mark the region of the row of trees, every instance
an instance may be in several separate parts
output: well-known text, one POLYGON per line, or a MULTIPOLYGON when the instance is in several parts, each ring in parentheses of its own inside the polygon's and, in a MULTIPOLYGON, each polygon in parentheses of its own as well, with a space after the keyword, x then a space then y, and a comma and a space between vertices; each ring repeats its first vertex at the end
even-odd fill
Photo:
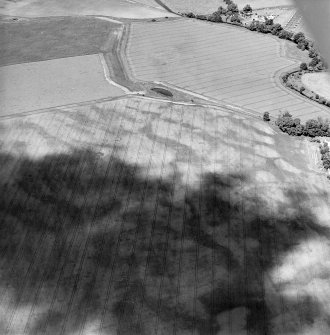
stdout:
MULTIPOLYGON (((282 39, 290 40, 296 44, 299 49, 304 50, 309 50, 309 56, 311 60, 308 65, 307 63, 301 63, 301 69, 306 71, 309 67, 313 70, 323 70, 328 67, 325 61, 314 47, 313 41, 308 40, 302 32, 294 33, 286 30, 278 23, 274 23, 272 19, 267 19, 267 17, 265 22, 253 21, 246 27, 252 31, 257 31, 265 34, 269 33, 282 39)), ((241 25, 242 23, 238 7, 232 0, 223 0, 227 4, 227 8, 220 6, 217 11, 209 15, 196 15, 193 13, 184 14, 188 17, 220 23, 223 22, 223 17, 229 18, 231 22, 241 25)), ((248 4, 243 9, 242 13, 252 13, 252 7, 248 4)))
POLYGON ((280 129, 280 130, 293 136, 299 136, 303 135, 309 137, 324 136, 330 137, 330 124, 329 120, 324 120, 321 118, 308 120, 305 124, 301 124, 299 117, 294 119, 290 113, 286 112, 278 117, 276 124, 280 129))
POLYGON ((303 71, 309 70, 316 71, 322 71, 328 68, 328 65, 324 59, 324 58, 317 54, 314 56, 310 56, 315 54, 314 53, 313 51, 313 53, 309 53, 309 57, 312 58, 310 62, 308 64, 305 62, 301 63, 300 68, 303 71))

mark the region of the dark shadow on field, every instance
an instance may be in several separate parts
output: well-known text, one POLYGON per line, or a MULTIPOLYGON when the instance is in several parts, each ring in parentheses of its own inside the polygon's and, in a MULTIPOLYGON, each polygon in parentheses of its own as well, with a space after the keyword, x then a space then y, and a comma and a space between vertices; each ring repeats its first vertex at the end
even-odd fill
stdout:
MULTIPOLYGON (((241 191, 244 186, 251 186, 248 176, 208 174, 202 175, 199 189, 189 189, 178 174, 163 179, 147 178, 141 167, 130 165, 115 158, 106 159, 89 150, 48 156, 36 162, 23 157, 18 165, 12 156, 1 154, 0 159, 1 166, 0 213, 0 257, 2 275, 0 279, 1 304, 6 292, 14 292, 5 299, 13 308, 33 305, 25 331, 31 334, 72 334, 91 322, 111 335, 116 328, 118 334, 179 334, 194 330, 199 334, 214 334, 226 328, 227 312, 234 311, 237 318, 245 319, 251 334, 272 334, 270 320, 282 312, 271 301, 266 304, 265 274, 274 267, 278 258, 284 256, 298 243, 314 235, 330 235, 328 231, 317 224, 308 209, 300 209, 295 216, 285 216, 289 207, 299 206, 295 199, 304 199, 304 194, 290 190, 280 206, 282 213, 270 213, 265 210, 266 202, 257 195, 247 195, 241 191)), ((310 324, 319 316, 318 303, 311 298, 300 304, 283 297, 278 292, 272 296, 274 301, 282 301, 285 306, 299 315, 300 322, 310 324)), ((5 332, 13 315, 8 311, 0 333, 5 332)), ((239 321, 232 319, 233 330, 239 321)), ((293 333, 299 329, 290 329, 293 333)))

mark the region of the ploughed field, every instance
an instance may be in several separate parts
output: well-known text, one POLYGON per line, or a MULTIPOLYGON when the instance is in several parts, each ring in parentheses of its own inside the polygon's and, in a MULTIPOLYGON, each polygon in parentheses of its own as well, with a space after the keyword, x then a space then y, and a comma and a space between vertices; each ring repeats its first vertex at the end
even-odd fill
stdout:
POLYGON ((0 333, 5 334, 204 334, 329 334, 330 301, 329 244, 329 199, 328 184, 315 169, 315 164, 310 158, 311 147, 308 143, 277 133, 264 122, 220 108, 180 105, 143 98, 121 98, 116 100, 70 107, 55 108, 45 113, 0 120, 1 137, 0 162, 0 252, 0 333))
POLYGON ((129 68, 133 76, 137 79, 147 81, 158 81, 170 84, 203 95, 207 97, 239 106, 260 113, 269 112, 276 117, 280 111, 288 111, 293 115, 304 120, 312 117, 325 117, 329 114, 327 109, 293 93, 279 83, 280 73, 299 65, 300 61, 287 58, 285 54, 285 42, 274 37, 223 24, 215 24, 186 19, 169 22, 132 22, 126 52, 129 68))

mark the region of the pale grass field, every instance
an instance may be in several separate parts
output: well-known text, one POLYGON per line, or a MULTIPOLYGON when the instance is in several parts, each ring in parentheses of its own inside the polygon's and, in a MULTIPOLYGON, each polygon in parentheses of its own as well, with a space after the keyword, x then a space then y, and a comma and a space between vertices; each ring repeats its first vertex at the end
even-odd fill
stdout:
POLYGON ((329 228, 329 184, 316 168, 312 153, 316 148, 305 142, 276 132, 264 122, 218 108, 178 105, 141 98, 132 98, 68 108, 57 108, 44 113, 0 121, 1 136, 0 173, 1 206, 0 305, 1 317, 0 332, 11 335, 24 334, 166 334, 200 334, 235 335, 249 333, 258 335, 329 334, 330 299, 329 228))
POLYGON ((57 106, 122 95, 123 91, 107 82, 105 76, 99 54, 93 55, 70 57, 46 61, 20 64, 8 66, 0 67, 1 88, 0 95, 0 116, 25 112, 57 106))
POLYGON ((328 73, 307 73, 302 76, 302 81, 305 86, 309 89, 313 91, 323 97, 327 99, 330 99, 330 74, 328 73))

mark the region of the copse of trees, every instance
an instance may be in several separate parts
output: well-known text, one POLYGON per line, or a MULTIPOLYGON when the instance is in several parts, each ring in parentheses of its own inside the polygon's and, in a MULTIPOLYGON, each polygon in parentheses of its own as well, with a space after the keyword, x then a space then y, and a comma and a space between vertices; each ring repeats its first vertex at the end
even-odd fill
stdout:
POLYGON ((298 118, 294 119, 290 113, 286 112, 278 117, 276 124, 280 129, 280 130, 293 136, 300 136, 302 135, 310 137, 322 136, 330 136, 329 120, 325 120, 318 118, 317 120, 313 119, 308 120, 304 125, 300 123, 302 122, 298 118))

